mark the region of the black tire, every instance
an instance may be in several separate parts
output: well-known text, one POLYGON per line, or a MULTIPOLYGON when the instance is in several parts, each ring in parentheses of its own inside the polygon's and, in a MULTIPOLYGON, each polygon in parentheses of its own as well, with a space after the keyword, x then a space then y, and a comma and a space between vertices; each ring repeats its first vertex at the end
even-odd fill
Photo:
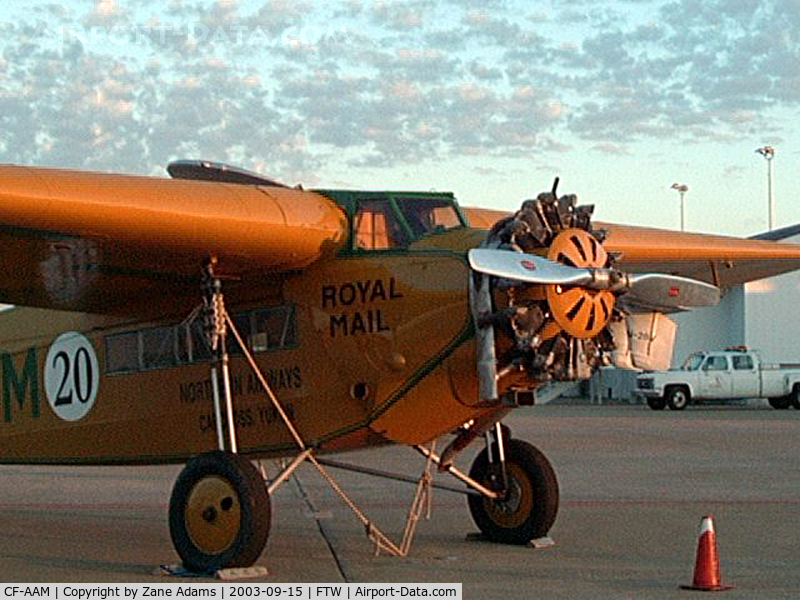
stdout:
POLYGON ((661 397, 647 397, 647 405, 653 410, 663 410, 666 406, 666 402, 665 398, 661 397))
MULTIPOLYGON (((509 440, 506 444, 506 466, 509 482, 509 490, 504 499, 492 499, 475 495, 468 496, 469 510, 476 524, 487 539, 497 542, 512 544, 526 544, 532 540, 546 535, 555 521, 559 503, 559 490, 555 472, 544 454, 529 443, 519 440, 509 440)), ((485 447, 477 456, 470 470, 470 477, 488 487, 493 488, 487 451, 485 447)))
POLYGON ((792 390, 789 396, 791 404, 794 408, 800 410, 800 385, 795 385, 792 390))
POLYGON ((220 451, 213 451, 196 456, 188 462, 176 480, 171 496, 169 510, 169 527, 172 540, 185 568, 193 572, 208 573, 224 568, 251 566, 259 557, 267 540, 271 519, 270 499, 263 478, 250 461, 236 454, 220 451))
POLYGON ((680 386, 675 386, 667 389, 665 393, 665 401, 671 410, 684 410, 690 401, 690 394, 687 388, 680 386))
POLYGON ((792 395, 777 397, 767 399, 769 403, 773 408, 780 410, 788 409, 792 404, 792 395))

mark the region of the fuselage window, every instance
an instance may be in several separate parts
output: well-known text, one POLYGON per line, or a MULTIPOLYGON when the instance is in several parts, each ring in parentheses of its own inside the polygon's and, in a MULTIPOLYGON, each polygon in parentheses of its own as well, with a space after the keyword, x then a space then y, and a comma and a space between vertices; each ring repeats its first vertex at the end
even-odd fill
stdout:
POLYGON ((276 308, 257 310, 252 313, 252 333, 250 337, 250 344, 253 351, 257 352, 278 349, 294 345, 295 339, 293 306, 282 306, 276 308))
MULTIPOLYGON (((212 354, 200 319, 188 324, 159 327, 108 335, 105 339, 106 373, 121 373, 155 369, 183 364, 190 364, 212 359, 212 354)), ((233 315, 233 320, 237 330, 251 351, 258 352, 283 349, 296 345, 295 311, 292 304, 270 308, 253 310, 233 315)), ((243 354, 232 332, 228 332, 227 346, 230 354, 243 354)))
POLYGON ((128 332, 106 337, 105 351, 106 371, 111 373, 116 372, 124 372, 137 371, 139 368, 139 336, 138 332, 128 332))
POLYGON ((151 369, 177 365, 175 327, 158 327, 141 331, 142 347, 142 369, 151 369))
MULTIPOLYGON (((232 316, 235 327, 245 344, 250 344, 249 340, 251 335, 251 313, 239 313, 232 316)), ((228 352, 232 354, 242 355, 243 353, 233 333, 229 331, 226 339, 228 352)), ((252 350, 252 346, 250 346, 249 350, 252 350)))
POLYGON ((187 326, 188 331, 185 338, 187 362, 195 362, 203 360, 209 360, 212 355, 204 330, 204 323, 200 320, 196 320, 187 326))

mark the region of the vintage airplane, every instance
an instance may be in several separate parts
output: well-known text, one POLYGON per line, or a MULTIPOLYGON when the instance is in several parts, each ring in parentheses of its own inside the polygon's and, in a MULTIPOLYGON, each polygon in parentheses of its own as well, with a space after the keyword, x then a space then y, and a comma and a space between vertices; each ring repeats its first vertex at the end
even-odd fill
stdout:
MULTIPOLYGON (((188 569, 202 571, 252 564, 262 552, 270 528, 270 494, 304 461, 312 462, 329 479, 327 454, 391 443, 413 446, 427 457, 418 492, 430 484, 432 462, 467 483, 469 509, 478 527, 491 540, 521 544, 546 534, 557 516, 559 493, 555 473, 544 455, 530 444, 512 438, 500 421, 513 408, 533 404, 541 384, 585 379, 598 364, 660 367, 671 352, 647 350, 654 338, 671 342, 674 329, 662 313, 716 303, 721 287, 800 268, 800 245, 591 223, 592 209, 552 190, 524 203, 517 213, 461 208, 450 193, 386 192, 291 188, 253 173, 215 163, 182 160, 168 166, 173 179, 0 165, 0 301, 20 306, 0 315, 3 417, 0 423, 0 462, 35 464, 127 464, 188 462, 173 486, 168 521, 175 548, 188 569), (467 475, 452 466, 455 456, 481 435, 487 441, 467 475), (249 458, 292 457, 268 484, 249 458), (440 455, 431 442, 452 434, 440 455)), ((400 545, 393 544, 348 500, 380 548, 399 554, 407 552, 413 527, 400 545)))

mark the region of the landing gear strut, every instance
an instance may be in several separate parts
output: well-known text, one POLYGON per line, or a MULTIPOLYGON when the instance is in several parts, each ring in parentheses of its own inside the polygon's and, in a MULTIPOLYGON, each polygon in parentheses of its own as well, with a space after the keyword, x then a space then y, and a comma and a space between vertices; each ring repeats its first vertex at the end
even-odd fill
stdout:
POLYGON ((186 569, 196 572, 207 573, 229 568, 250 566, 257 560, 267 542, 271 521, 271 508, 269 492, 261 475, 251 462, 238 454, 229 372, 229 360, 226 342, 229 318, 225 310, 220 280, 214 273, 215 261, 209 259, 204 268, 203 289, 204 301, 201 311, 204 318, 204 329, 215 358, 210 371, 211 377, 218 449, 195 456, 184 467, 174 485, 169 508, 169 528, 173 544, 186 569), (227 432, 222 424, 227 422, 227 432))
MULTIPOLYGON (((324 467, 324 462, 333 467, 348 468, 344 465, 317 459, 314 447, 307 444, 272 391, 225 309, 219 280, 214 275, 212 261, 207 267, 204 305, 206 330, 216 357, 211 372, 219 449, 201 454, 188 462, 176 481, 170 501, 169 524, 173 543, 186 568, 194 572, 208 573, 226 568, 251 566, 259 557, 266 543, 271 522, 270 495, 304 462, 310 462, 365 526, 369 538, 374 542, 376 554, 383 551, 400 557, 408 554, 419 518, 429 510, 432 489, 439 486, 432 482, 434 464, 466 483, 472 490, 454 490, 470 494, 469 506, 476 522, 487 537, 501 542, 521 544, 546 534, 555 519, 558 505, 558 486, 552 469, 542 454, 528 443, 508 439, 507 428, 489 420, 477 429, 494 428, 488 435, 490 443, 473 464, 471 476, 463 474, 451 464, 451 458, 461 449, 461 444, 452 445, 444 462, 435 452, 435 442, 414 447, 426 457, 425 469, 417 481, 417 491, 408 513, 402 539, 397 545, 380 531, 343 492, 324 467), (250 461, 238 454, 225 337, 228 332, 232 334, 297 446, 297 454, 268 485, 250 461)), ((371 469, 361 470, 375 475, 392 476, 371 469)), ((468 443, 470 435, 459 441, 468 443)))
MULTIPOLYGON (((270 495, 304 462, 310 462, 365 526, 368 536, 375 544, 376 554, 382 551, 405 557, 409 551, 419 518, 429 507, 432 484, 432 465, 440 461, 434 451, 435 443, 417 449, 427 457, 426 465, 417 482, 417 491, 408 513, 402 539, 397 545, 380 531, 342 490, 315 455, 315 448, 306 443, 290 417, 274 394, 225 308, 219 278, 214 274, 215 261, 210 259, 204 270, 204 299, 203 310, 206 333, 215 356, 211 372, 218 450, 201 454, 188 462, 176 481, 170 503, 169 524, 173 543, 186 569, 206 573, 230 567, 245 567, 253 564, 258 558, 266 542, 270 525, 270 495), (237 454, 236 432, 225 339, 228 333, 232 334, 255 375, 297 446, 297 454, 267 486, 259 473, 247 459, 237 454)), ((482 493, 494 498, 495 493, 474 481, 470 484, 482 493)), ((450 465, 444 469, 465 480, 469 478, 450 465)))

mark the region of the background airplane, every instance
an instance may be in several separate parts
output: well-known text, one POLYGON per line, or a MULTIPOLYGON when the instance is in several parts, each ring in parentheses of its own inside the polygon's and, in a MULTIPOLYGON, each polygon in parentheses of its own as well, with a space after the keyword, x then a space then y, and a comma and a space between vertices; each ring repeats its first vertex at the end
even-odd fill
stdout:
MULTIPOLYGON (((169 165, 170 179, 16 166, 0 166, 0 301, 33 308, 11 310, 2 317, 3 412, 0 462, 36 464, 129 464, 189 461, 174 486, 168 519, 175 548, 188 568, 200 571, 253 564, 263 550, 270 524, 269 495, 306 459, 323 469, 324 454, 391 443, 413 446, 468 485, 468 508, 483 533, 492 540, 520 544, 547 534, 559 511, 557 478, 545 456, 532 445, 512 438, 499 422, 513 408, 532 404, 542 383, 583 379, 600 363, 642 368, 662 366, 675 330, 662 313, 715 303, 722 287, 800 268, 800 246, 591 222, 592 208, 551 190, 525 202, 515 214, 460 207, 451 193, 294 189, 256 174, 216 163, 185 161, 169 165), (268 487, 248 458, 295 457, 268 487), (478 437, 486 435, 486 444, 466 474, 453 467, 454 458, 478 437), (430 443, 453 432, 440 456, 430 443)), ((411 538, 396 546, 376 532, 378 545, 402 555, 411 538)))

